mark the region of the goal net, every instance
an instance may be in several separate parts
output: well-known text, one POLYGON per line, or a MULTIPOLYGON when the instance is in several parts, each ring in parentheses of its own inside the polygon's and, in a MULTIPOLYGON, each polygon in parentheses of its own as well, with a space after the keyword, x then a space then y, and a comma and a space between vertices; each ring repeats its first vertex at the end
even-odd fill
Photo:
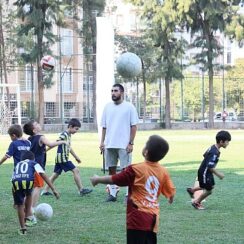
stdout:
POLYGON ((21 116, 20 95, 20 89, 19 84, 0 84, 0 134, 6 134, 8 130, 9 126, 15 123, 21 124, 21 116))

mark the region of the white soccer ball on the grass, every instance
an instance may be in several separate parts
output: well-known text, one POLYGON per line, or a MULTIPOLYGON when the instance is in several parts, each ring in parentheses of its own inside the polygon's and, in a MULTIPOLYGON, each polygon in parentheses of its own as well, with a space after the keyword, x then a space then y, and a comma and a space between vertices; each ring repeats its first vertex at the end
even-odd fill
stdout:
POLYGON ((141 73, 142 69, 142 62, 140 58, 136 54, 129 52, 125 52, 117 59, 116 63, 116 67, 118 72, 122 77, 127 78, 133 78, 141 73))
POLYGON ((42 221, 46 221, 50 219, 53 215, 53 210, 51 206, 52 205, 50 205, 46 203, 42 203, 38 205, 35 209, 35 214, 38 219, 42 221))
POLYGON ((106 192, 107 190, 108 194, 114 196, 112 197, 117 197, 117 195, 120 190, 119 186, 115 185, 111 185, 109 183, 106 187, 106 192))
POLYGON ((55 65, 55 60, 52 56, 48 55, 44 56, 43 56, 41 60, 41 66, 43 70, 50 71, 54 69, 55 65))

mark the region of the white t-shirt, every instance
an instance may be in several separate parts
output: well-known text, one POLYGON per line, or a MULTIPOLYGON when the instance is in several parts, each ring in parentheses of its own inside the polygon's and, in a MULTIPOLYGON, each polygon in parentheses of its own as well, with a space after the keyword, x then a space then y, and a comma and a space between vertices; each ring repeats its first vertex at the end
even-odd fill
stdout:
POLYGON ((105 141, 104 142, 106 148, 117 148, 126 149, 130 139, 130 136, 131 126, 138 124, 138 120, 139 121, 137 112, 135 108, 131 103, 124 101, 122 103, 117 105, 113 102, 108 103, 105 107, 102 116, 101 122, 101 126, 106 129, 105 141))

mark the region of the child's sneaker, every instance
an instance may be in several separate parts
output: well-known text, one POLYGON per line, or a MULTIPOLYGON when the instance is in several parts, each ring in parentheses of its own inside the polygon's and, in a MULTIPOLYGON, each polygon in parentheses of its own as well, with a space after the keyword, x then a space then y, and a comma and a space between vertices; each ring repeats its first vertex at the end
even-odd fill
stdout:
POLYGON ((200 210, 205 210, 205 209, 201 203, 198 203, 192 202, 192 205, 195 209, 200 210))
POLYGON ((88 194, 92 192, 93 190, 92 189, 84 188, 80 191, 80 195, 83 196, 88 194))
POLYGON ((192 188, 188 188, 186 189, 191 198, 194 198, 194 193, 192 192, 192 188))
POLYGON ((26 235, 27 233, 27 229, 19 229, 18 232, 19 235, 26 235))
POLYGON ((113 202, 117 201, 117 198, 109 194, 106 200, 106 202, 113 202))
POLYGON ((27 227, 31 227, 37 224, 37 221, 35 217, 30 217, 32 218, 28 217, 24 220, 26 221, 25 224, 27 227))
POLYGON ((43 192, 42 191, 41 196, 49 196, 54 195, 50 192, 43 192))

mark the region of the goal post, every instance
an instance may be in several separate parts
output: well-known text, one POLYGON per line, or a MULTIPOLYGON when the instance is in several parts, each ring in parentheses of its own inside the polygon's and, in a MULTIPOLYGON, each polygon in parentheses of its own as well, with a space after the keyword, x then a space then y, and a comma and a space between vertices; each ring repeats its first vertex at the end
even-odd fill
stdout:
POLYGON ((0 83, 0 133, 4 135, 7 131, 9 127, 13 122, 13 118, 17 119, 17 123, 21 125, 21 103, 20 92, 20 88, 19 84, 6 84, 0 83))

